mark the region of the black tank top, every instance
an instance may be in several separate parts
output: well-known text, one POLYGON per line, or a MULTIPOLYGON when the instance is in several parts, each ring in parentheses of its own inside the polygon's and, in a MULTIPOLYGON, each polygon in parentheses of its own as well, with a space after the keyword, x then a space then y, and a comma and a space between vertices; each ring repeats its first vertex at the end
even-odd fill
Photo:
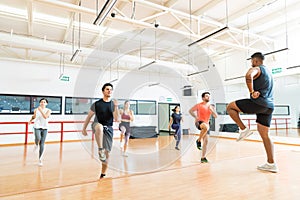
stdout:
POLYGON ((112 101, 106 102, 101 98, 101 99, 92 104, 91 109, 94 113, 95 111, 96 116, 94 120, 105 126, 112 126, 113 124, 113 117, 114 105, 112 101))

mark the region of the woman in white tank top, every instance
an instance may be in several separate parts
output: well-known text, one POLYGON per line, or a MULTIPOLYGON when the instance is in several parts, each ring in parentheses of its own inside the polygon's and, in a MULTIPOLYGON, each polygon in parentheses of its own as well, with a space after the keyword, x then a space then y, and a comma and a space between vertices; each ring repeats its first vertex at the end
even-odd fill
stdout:
POLYGON ((42 156, 43 158, 45 140, 47 135, 48 129, 48 121, 49 117, 51 114, 51 110, 47 108, 46 107, 48 103, 48 100, 44 98, 43 98, 38 102, 40 103, 39 107, 34 110, 34 114, 29 122, 30 125, 34 120, 34 127, 35 141, 35 145, 34 150, 37 150, 39 147, 39 166, 42 166, 42 156))

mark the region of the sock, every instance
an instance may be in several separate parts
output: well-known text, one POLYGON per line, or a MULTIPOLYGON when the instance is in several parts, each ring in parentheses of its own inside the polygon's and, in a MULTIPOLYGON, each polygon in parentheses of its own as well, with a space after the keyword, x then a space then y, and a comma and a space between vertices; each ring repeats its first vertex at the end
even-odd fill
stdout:
POLYGON ((275 164, 276 163, 271 163, 267 162, 268 165, 270 166, 274 166, 275 164))

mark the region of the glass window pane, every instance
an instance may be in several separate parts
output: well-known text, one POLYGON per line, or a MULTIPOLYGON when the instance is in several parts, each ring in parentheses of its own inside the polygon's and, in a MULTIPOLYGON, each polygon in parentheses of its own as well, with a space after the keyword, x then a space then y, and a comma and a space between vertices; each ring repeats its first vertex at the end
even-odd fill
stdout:
POLYGON ((9 95, 1 94, 0 97, 0 113, 30 113, 30 96, 16 95, 9 95))
POLYGON ((155 115, 156 113, 156 101, 139 101, 138 99, 137 104, 137 111, 138 113, 136 114, 143 115, 155 115))
POLYGON ((40 99, 45 98, 49 101, 48 102, 47 108, 51 109, 53 115, 54 114, 60 114, 62 113, 61 108, 62 110, 62 97, 58 97, 42 96, 32 96, 31 99, 31 111, 33 114, 34 109, 38 107, 40 99))
POLYGON ((93 102, 97 101, 99 99, 93 98, 70 97, 66 97, 65 106, 65 114, 86 114, 88 113, 93 102))

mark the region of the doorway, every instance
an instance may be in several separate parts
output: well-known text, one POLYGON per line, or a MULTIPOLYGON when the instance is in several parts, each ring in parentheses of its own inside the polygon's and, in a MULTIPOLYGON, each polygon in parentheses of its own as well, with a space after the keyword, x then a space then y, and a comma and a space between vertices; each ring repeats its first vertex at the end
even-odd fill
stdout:
POLYGON ((172 114, 172 109, 176 107, 174 106, 181 105, 178 103, 158 103, 158 126, 159 134, 162 133, 166 133, 171 134, 174 132, 171 132, 168 128, 169 123, 171 114, 172 114))

